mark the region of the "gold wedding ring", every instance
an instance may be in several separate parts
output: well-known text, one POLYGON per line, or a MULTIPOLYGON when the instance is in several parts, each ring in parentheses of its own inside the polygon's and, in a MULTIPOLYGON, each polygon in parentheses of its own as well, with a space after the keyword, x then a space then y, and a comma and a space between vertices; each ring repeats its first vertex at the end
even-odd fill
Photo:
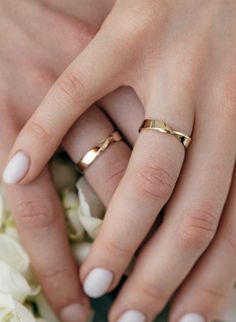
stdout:
POLYGON ((177 131, 176 131, 170 127, 170 126, 163 122, 159 120, 145 119, 142 124, 139 130, 140 133, 143 129, 157 131, 162 133, 166 133, 172 135, 178 139, 184 146, 187 149, 191 141, 191 136, 190 138, 187 134, 177 131))
POLYGON ((122 138, 119 132, 118 131, 114 131, 116 132, 111 133, 104 141, 87 152, 80 160, 77 165, 79 169, 82 173, 107 149, 111 144, 118 142, 122 140, 122 138))

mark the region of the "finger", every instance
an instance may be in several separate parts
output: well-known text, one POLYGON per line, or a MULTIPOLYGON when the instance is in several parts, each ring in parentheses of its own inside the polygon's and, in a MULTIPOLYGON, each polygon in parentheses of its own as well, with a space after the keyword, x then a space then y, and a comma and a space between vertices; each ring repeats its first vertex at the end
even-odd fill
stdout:
POLYGON ((131 88, 127 87, 123 87, 101 99, 100 104, 101 108, 108 114, 116 125, 120 130, 127 141, 129 143, 133 146, 138 136, 138 131, 141 124, 144 118, 144 110, 143 106, 141 102, 135 93, 131 88))
POLYGON ((182 173, 175 191, 167 207, 163 224, 158 231, 146 245, 139 257, 133 273, 124 287, 112 312, 112 320, 122 316, 123 312, 135 310, 146 317, 147 321, 152 320, 156 314, 161 311, 174 292, 186 277, 201 254, 205 251, 215 234, 228 192, 235 160, 235 151, 232 151, 233 142, 235 135, 233 126, 229 135, 233 136, 224 144, 225 154, 219 148, 222 136, 227 122, 218 126, 217 117, 210 120, 217 125, 217 131, 213 130, 214 126, 202 127, 197 121, 193 139, 182 173), (142 292, 142 302, 138 297, 142 292))
MULTIPOLYGON (((106 207, 110 201, 113 194, 125 171, 130 157, 131 150, 124 141, 121 141, 111 145, 103 152, 101 156, 92 163, 85 172, 85 177, 100 198, 106 207)), ((102 142, 115 130, 113 125, 107 117, 98 107, 94 105, 83 114, 77 121, 68 133, 63 142, 63 146, 74 162, 78 164, 79 160, 90 150, 102 142)))
POLYGON ((53 86, 44 100, 22 130, 15 143, 10 154, 9 162, 4 172, 3 177, 6 183, 10 184, 19 183, 27 183, 33 180, 41 171, 55 151, 66 133, 75 121, 92 103, 121 85, 126 78, 125 67, 127 63, 131 58, 131 52, 129 46, 124 45, 124 38, 130 37, 130 47, 134 41, 132 36, 120 27, 117 33, 115 26, 120 26, 120 11, 113 10, 110 14, 97 34, 89 44, 59 78, 53 86), (114 56, 116 60, 114 64, 114 56))
MULTIPOLYGON (((134 253, 145 237, 155 220, 157 215, 169 198, 172 192, 181 168, 184 157, 184 147, 171 135, 158 134, 151 131, 143 131, 140 135, 135 146, 125 175, 116 191, 108 208, 102 228, 91 250, 89 257, 81 269, 81 276, 86 294, 92 297, 98 297, 115 286, 129 263, 134 253), (98 284, 99 280, 104 282, 98 284), (132 230, 136 234, 131 234, 132 230)), ((188 133, 189 128, 182 127, 181 120, 176 116, 172 115, 173 119, 180 123, 179 127, 185 129, 188 133)))
MULTIPOLYGON (((54 310, 64 322, 85 321, 88 313, 88 301, 82 293, 78 277, 78 269, 72 255, 66 236, 66 232, 63 217, 63 211, 48 170, 44 171, 35 182, 25 186, 6 186, 6 195, 13 213, 14 218, 23 243, 30 256, 33 268, 54 310), (58 291, 58 286, 63 287, 63 292, 58 291)), ((7 127, 8 131, 1 131, 6 140, 1 142, 1 160, 9 152, 7 148, 15 138, 17 132, 12 123, 7 117, 4 122, 7 127)))
POLYGON ((198 322, 209 322, 215 320, 221 316, 228 296, 231 291, 232 287, 235 282, 236 274, 236 259, 235 255, 236 243, 235 233, 236 227, 236 219, 235 215, 236 211, 236 172, 235 170, 234 179, 231 186, 231 191, 225 208, 221 225, 216 238, 210 247, 200 260, 198 264, 178 292, 175 297, 170 315, 170 321, 190 322, 194 321, 198 322))

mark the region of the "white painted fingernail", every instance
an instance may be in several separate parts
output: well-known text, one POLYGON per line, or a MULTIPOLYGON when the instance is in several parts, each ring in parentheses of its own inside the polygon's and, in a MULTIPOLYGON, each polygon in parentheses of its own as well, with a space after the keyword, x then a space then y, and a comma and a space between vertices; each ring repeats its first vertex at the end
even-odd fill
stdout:
POLYGON ((69 305, 68 307, 64 308, 61 312, 60 317, 63 322, 84 322, 86 319, 86 315, 82 306, 82 305, 76 303, 76 304, 69 305))
POLYGON ((2 176, 5 183, 10 184, 15 184, 21 180, 26 174, 29 168, 30 164, 30 160, 28 156, 21 151, 18 151, 12 158, 7 165, 4 171, 2 176))
POLYGON ((93 298, 97 298, 105 294, 108 290, 110 286, 114 276, 114 274, 110 271, 106 269, 102 268, 95 268, 88 274, 85 280, 83 285, 84 291, 88 296, 93 298))
POLYGON ((182 317, 179 321, 180 322, 206 322, 205 318, 201 315, 193 313, 189 313, 191 314, 187 314, 182 317))
POLYGON ((134 310, 130 310, 128 311, 122 315, 118 321, 119 322, 145 322, 146 320, 146 316, 142 313, 138 311, 134 310))

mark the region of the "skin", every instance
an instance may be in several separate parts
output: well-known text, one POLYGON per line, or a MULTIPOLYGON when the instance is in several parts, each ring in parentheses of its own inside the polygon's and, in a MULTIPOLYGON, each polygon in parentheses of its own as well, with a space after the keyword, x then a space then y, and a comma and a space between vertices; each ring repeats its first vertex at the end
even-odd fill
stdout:
MULTIPOLYGON (((93 25, 81 21, 79 16, 73 17, 70 12, 64 11, 64 2, 58 2, 56 7, 53 2, 29 1, 8 1, 1 1, 0 7, 1 11, 0 28, 2 47, 0 55, 0 66, 1 74, 0 83, 1 113, 2 125, 0 129, 0 135, 4 139, 0 140, 1 150, 0 166, 2 171, 8 153, 19 131, 24 125, 57 78, 73 58, 87 45, 97 28, 97 23, 93 25), (21 19, 26 11, 29 15, 29 19, 21 19), (42 18, 45 22, 42 26, 38 23, 42 18)), ((68 318, 64 316, 63 312, 65 308, 76 303, 81 304, 81 313, 76 315, 76 320, 85 320, 89 312, 89 303, 81 288, 78 273, 78 268, 74 261, 68 244, 64 222, 64 214, 48 168, 46 168, 35 181, 26 186, 5 186, 6 194, 14 216, 22 241, 30 256, 33 267, 55 312, 67 322, 68 318), (58 285, 63 285, 63 292, 58 292, 58 285)), ((91 146, 96 145, 115 129, 101 109, 94 105, 74 126, 63 142, 64 147, 71 157, 77 162, 91 146), (90 130, 89 123, 95 129, 93 134, 90 130)), ((87 181, 96 183, 92 186, 106 205, 109 201, 126 167, 131 149, 122 141, 101 157, 101 164, 97 163, 86 173, 87 181), (94 180, 98 170, 101 174, 100 180, 94 180), (110 161, 114 165, 107 171, 107 165, 110 161)), ((113 94, 114 98, 113 105, 127 101, 126 97, 131 96, 129 105, 138 112, 138 124, 142 118, 143 111, 140 103, 130 91, 122 91, 113 94)), ((78 9, 79 14, 86 16, 88 9, 84 7, 78 9)), ((97 9, 97 18, 89 16, 92 21, 100 21, 97 9)), ((67 10, 75 13, 75 8, 67 5, 67 10)), ((126 135, 133 136, 132 131, 126 135)), ((101 12, 106 12, 104 7, 101 12)), ((111 103, 105 105, 110 107, 111 103)))
MULTIPOLYGON (((9 155, 10 159, 19 149, 30 155, 31 163, 29 170, 21 183, 28 183, 37 177, 64 137, 70 127, 89 106, 100 98, 123 85, 131 86, 143 104, 146 118, 159 118, 174 128, 192 136, 192 143, 186 154, 182 145, 172 136, 143 131, 137 139, 126 171, 109 204, 104 224, 88 258, 81 270, 81 282, 94 267, 103 267, 113 272, 114 278, 110 289, 114 288, 127 265, 154 222, 161 208, 169 201, 165 211, 165 219, 161 227, 146 244, 139 256, 134 269, 114 305, 109 318, 114 322, 127 310, 133 309, 144 313, 150 322, 178 288, 169 321, 177 321, 186 313, 197 313, 205 316, 206 321, 210 321, 217 315, 217 311, 232 286, 235 276, 235 197, 235 131, 236 103, 235 88, 236 81, 235 62, 236 46, 235 27, 236 4, 232 1, 147 1, 121 1, 116 2, 99 31, 90 43, 58 79, 36 111, 21 131, 9 155)), ((131 108, 127 106, 127 116, 131 108)))

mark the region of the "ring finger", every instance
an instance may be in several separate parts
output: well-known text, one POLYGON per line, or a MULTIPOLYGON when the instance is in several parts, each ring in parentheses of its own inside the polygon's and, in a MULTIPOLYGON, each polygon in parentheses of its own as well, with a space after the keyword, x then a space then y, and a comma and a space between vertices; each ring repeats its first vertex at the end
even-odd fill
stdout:
MULTIPOLYGON (((225 145, 226 152, 223 156, 219 147, 219 143, 224 132, 224 124, 218 126, 217 131, 209 131, 209 127, 199 127, 199 120, 196 124, 193 139, 182 174, 171 200, 166 209, 165 219, 161 227, 144 248, 137 262, 133 273, 128 280, 121 293, 111 315, 114 321, 126 311, 130 314, 135 310, 140 312, 139 316, 140 320, 136 319, 131 321, 149 321, 160 311, 189 272, 198 258, 208 246, 214 236, 229 189, 235 158, 235 152, 230 148, 236 132, 232 126, 230 139, 225 145), (140 292, 144 293, 140 303, 139 296, 140 292), (204 139, 208 136, 208 140, 204 139)), ((129 315, 124 315, 120 321, 128 321, 129 315)), ((217 120, 212 115, 211 120, 213 124, 218 124, 217 120)))
MULTIPOLYGON (((130 156, 131 150, 127 144, 122 140, 110 145, 106 148, 98 158, 95 158, 94 162, 90 164, 84 172, 86 178, 103 203, 107 206, 112 196, 126 169, 130 156)), ((77 164, 79 164, 81 159, 92 149, 108 138, 115 130, 114 126, 107 117, 95 104, 80 117, 69 132, 63 141, 63 146, 72 159, 77 164)))

